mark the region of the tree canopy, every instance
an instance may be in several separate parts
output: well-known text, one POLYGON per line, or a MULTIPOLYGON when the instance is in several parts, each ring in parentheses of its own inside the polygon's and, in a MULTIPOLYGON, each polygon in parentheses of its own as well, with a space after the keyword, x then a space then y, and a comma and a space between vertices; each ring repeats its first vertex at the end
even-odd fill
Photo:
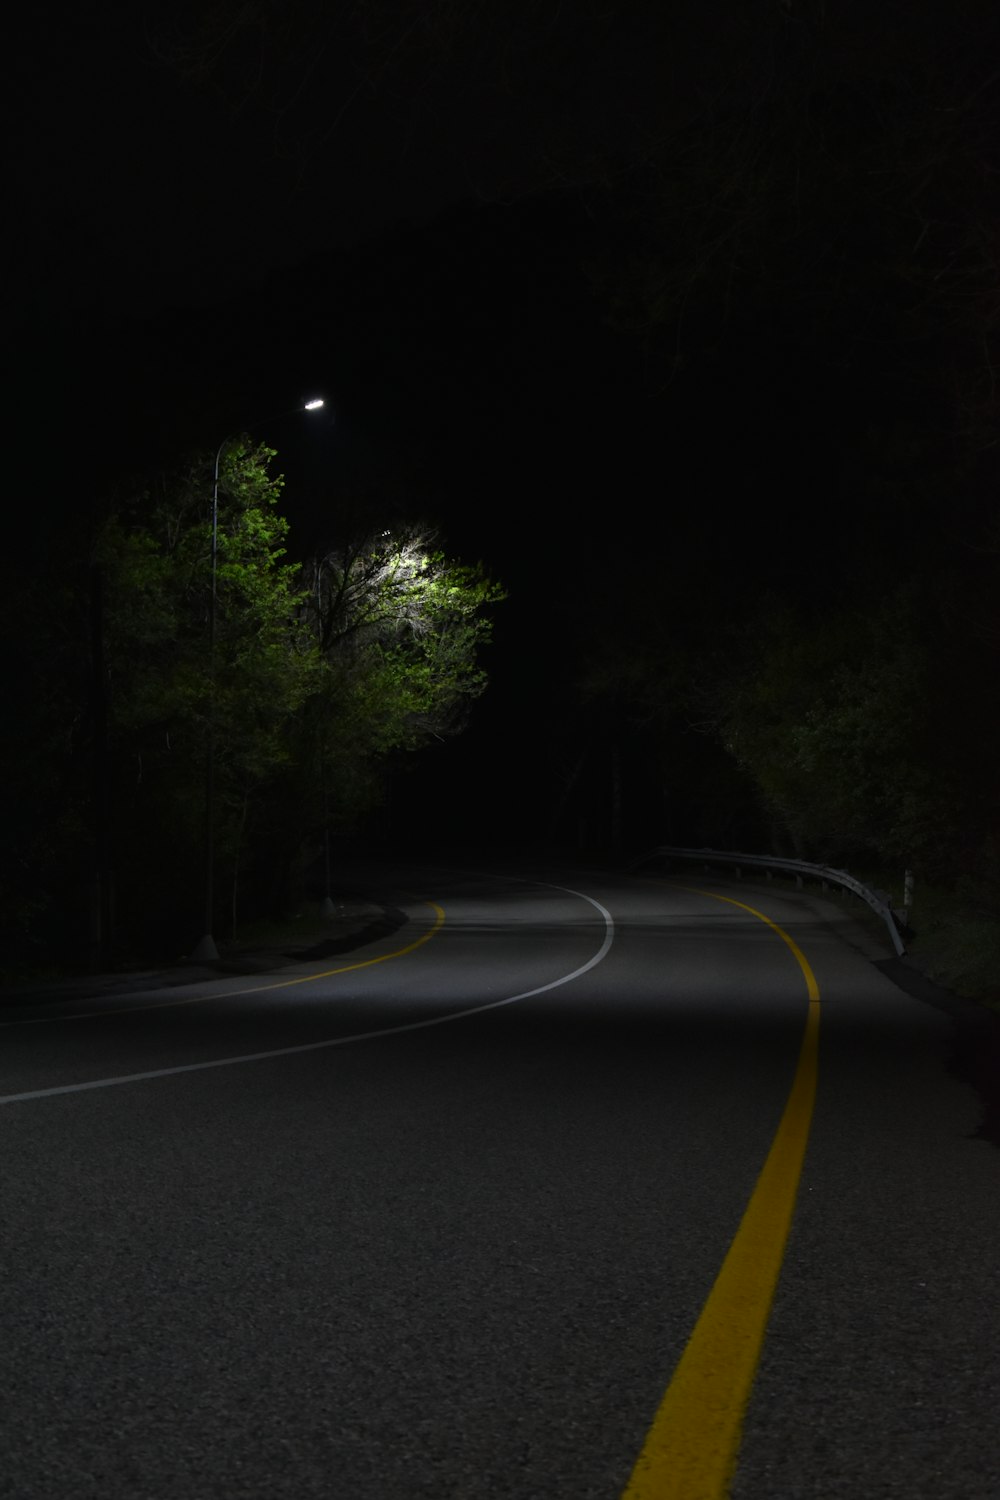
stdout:
MULTIPOLYGON (((24 896, 9 909, 19 951, 50 946, 57 909, 68 901, 85 910, 95 887, 114 885, 114 927, 119 947, 138 955, 186 944, 197 934, 206 841, 215 867, 219 932, 230 931, 241 915, 271 914, 300 898, 329 827, 348 832, 381 800, 397 759, 460 732, 488 681, 480 653, 491 634, 491 608, 504 593, 481 569, 451 562, 419 525, 379 527, 372 535, 338 535, 336 512, 330 519, 330 547, 319 557, 291 560, 274 450, 243 437, 205 454, 107 500, 82 555, 64 557, 44 609, 25 592, 21 625, 27 629, 26 679, 46 664, 45 690, 24 706, 31 740, 40 742, 50 796, 34 800, 34 817, 13 830, 9 860, 24 896)), ((64 924, 77 941, 86 922, 64 924)), ((105 924, 113 906, 104 888, 105 924)))

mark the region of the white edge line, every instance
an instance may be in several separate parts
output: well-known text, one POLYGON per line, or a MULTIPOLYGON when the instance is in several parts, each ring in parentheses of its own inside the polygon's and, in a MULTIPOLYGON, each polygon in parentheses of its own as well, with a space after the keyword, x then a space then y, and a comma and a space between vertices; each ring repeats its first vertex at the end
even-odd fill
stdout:
POLYGON ((206 1070, 315 1051, 417 1031, 510 1005, 555 989, 587 973, 604 959, 614 940, 614 921, 607 909, 595 899, 583 893, 562 887, 554 887, 588 902, 603 916, 606 931, 601 947, 587 962, 570 973, 542 986, 499 1000, 415 1022, 289 1047, 85 1082, 53 1087, 0 1097, 0 1106, 206 1070))

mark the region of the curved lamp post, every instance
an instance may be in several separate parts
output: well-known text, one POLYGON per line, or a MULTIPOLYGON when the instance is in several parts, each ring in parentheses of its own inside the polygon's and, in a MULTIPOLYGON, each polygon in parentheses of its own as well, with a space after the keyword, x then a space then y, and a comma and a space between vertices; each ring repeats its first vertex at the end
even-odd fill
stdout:
MULTIPOLYGON (((206 753, 205 814, 204 926, 204 934, 191 956, 200 960, 216 960, 219 956, 213 934, 214 919, 214 738, 215 648, 217 600, 218 528, 218 498, 221 457, 232 438, 228 436, 218 447, 215 457, 213 483, 211 551, 211 586, 209 616, 209 650, 211 697, 209 708, 206 753)), ((296 412, 317 410, 324 406, 323 398, 312 398, 300 406, 278 415, 283 416, 296 412)))

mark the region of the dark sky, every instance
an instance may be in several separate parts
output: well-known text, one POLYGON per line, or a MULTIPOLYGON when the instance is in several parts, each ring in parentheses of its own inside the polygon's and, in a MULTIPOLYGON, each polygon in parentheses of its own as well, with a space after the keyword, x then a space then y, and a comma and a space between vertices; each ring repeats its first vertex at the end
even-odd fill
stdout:
POLYGON ((515 562, 554 582, 565 549, 607 532, 609 505, 647 527, 663 505, 662 483, 650 481, 670 442, 633 343, 611 334, 588 279, 587 256, 618 234, 617 213, 606 208, 607 182, 626 185, 695 102, 700 78, 719 80, 720 44, 700 7, 608 6, 510 3, 477 7, 408 3, 238 5, 227 0, 215 10, 148 4, 34 12, 22 19, 14 107, 13 270, 8 280, 20 432, 46 456, 47 504, 28 508, 29 535, 129 463, 140 471, 172 445, 213 443, 232 429, 248 425, 278 446, 299 545, 321 544, 328 505, 349 485, 381 486, 444 523, 447 542, 507 572, 515 562), (328 414, 310 425, 267 421, 317 389, 328 398, 328 414))
POLYGON ((631 592, 692 588, 733 610, 734 589, 796 588, 802 598, 833 599, 873 557, 890 573, 914 537, 934 534, 933 499, 903 492, 892 464, 940 429, 924 468, 947 461, 951 374, 985 344, 986 244, 996 220, 996 117, 986 1, 862 4, 852 0, 499 0, 456 6, 449 0, 224 0, 216 7, 138 2, 22 13, 11 40, 8 308, 12 506, 9 557, 42 561, 121 472, 143 472, 192 442, 207 449, 244 426, 278 447, 297 548, 322 546, 346 497, 366 492, 441 525, 446 551, 485 560, 512 592, 498 634, 509 684, 531 661, 544 681, 576 618, 620 611, 631 592), (321 419, 278 416, 317 390, 329 401, 321 419))
MULTIPOLYGON (((104 467, 192 438, 210 446, 217 433, 257 423, 321 386, 338 430, 316 458, 294 422, 266 431, 291 470, 297 457, 315 477, 380 464, 398 487, 424 487, 457 522, 481 513, 484 536, 518 532, 523 514, 563 535, 627 524, 649 528, 665 510, 682 511, 691 482, 731 508, 735 482, 712 476, 723 458, 739 456, 744 492, 765 484, 773 505, 785 479, 768 481, 748 444, 762 442, 768 468, 782 470, 802 434, 831 418, 815 397, 803 401, 803 379, 730 304, 728 342, 697 368, 700 284, 712 266, 714 224, 699 225, 681 263, 680 320, 653 335, 689 363, 664 400, 664 348, 606 327, 616 276, 652 242, 690 231, 662 214, 703 118, 715 120, 724 158, 770 109, 780 129, 782 108, 810 14, 774 0, 716 0, 715 5, 515 0, 469 8, 443 3, 277 4, 277 0, 185 6, 141 3, 33 11, 18 22, 10 215, 14 256, 7 282, 22 429, 81 484, 80 445, 99 485, 104 467)), ((838 400, 854 401, 828 349, 810 378, 838 400)), ((731 300, 731 271, 706 296, 731 300)), ((748 169, 738 154, 724 172, 748 169)))
POLYGON ((644 3, 566 6, 554 0, 501 0, 501 4, 457 7, 440 0, 370 0, 319 6, 309 0, 180 6, 140 0, 134 5, 40 8, 22 17, 14 54, 15 190, 30 232, 22 244, 28 276, 61 304, 147 312, 194 299, 209 303, 275 268, 293 268, 317 251, 355 247, 386 227, 428 218, 449 205, 501 201, 565 189, 581 194, 655 145, 657 132, 691 108, 702 80, 717 88, 727 54, 747 38, 737 28, 729 45, 709 7, 644 3))
MULTIPOLYGON (((524 473, 527 446, 560 404, 575 406, 576 445, 600 446, 612 420, 580 367, 581 349, 600 375, 601 311, 590 302, 580 265, 591 187, 609 153, 627 151, 630 128, 650 136, 664 75, 657 6, 628 8, 620 25, 607 25, 596 9, 581 25, 560 6, 502 5, 459 16, 438 5, 281 6, 220 6, 218 32, 198 30, 203 7, 139 6, 34 12, 23 20, 16 82, 8 320, 28 426, 41 425, 50 459, 80 441, 141 456, 144 443, 213 435, 283 410, 321 385, 352 453, 427 471, 459 450, 468 464, 521 450, 513 470, 524 473), (34 400, 49 391, 41 421, 34 400)), ((299 441, 285 426, 267 433, 282 449, 299 441)), ((552 442, 566 443, 556 418, 552 442)))

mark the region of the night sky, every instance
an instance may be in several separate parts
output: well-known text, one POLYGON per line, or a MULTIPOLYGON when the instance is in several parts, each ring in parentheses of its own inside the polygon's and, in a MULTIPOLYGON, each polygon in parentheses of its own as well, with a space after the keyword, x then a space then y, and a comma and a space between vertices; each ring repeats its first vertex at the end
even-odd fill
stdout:
POLYGON ((637 598, 699 600, 700 617, 729 619, 773 588, 815 609, 935 548, 954 519, 941 513, 940 491, 901 493, 892 456, 924 441, 930 467, 951 459, 950 372, 987 339, 983 263, 959 278, 972 224, 996 256, 996 142, 983 134, 991 103, 990 6, 724 0, 720 3, 429 3, 157 5, 31 11, 16 22, 6 321, 12 373, 8 566, 40 570, 109 486, 246 427, 278 448, 295 552, 325 544, 339 507, 361 498, 435 524, 448 555, 484 564, 508 587, 488 665, 495 681, 463 743, 447 747, 427 774, 438 798, 451 786, 486 787, 500 823, 520 809, 527 824, 550 795, 544 759, 565 713, 560 692, 592 640, 637 598), (313 392, 329 403, 318 419, 283 414, 313 392), (872 472, 883 470, 883 502, 873 503, 872 472))

